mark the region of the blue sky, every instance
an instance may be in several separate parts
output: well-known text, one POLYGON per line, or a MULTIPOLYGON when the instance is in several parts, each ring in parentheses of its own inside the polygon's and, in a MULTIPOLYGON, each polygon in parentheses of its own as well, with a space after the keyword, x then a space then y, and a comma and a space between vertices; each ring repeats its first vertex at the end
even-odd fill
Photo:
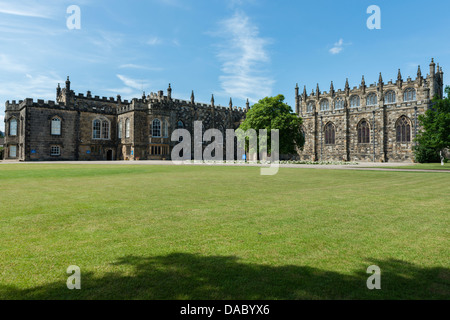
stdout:
POLYGON ((407 1, 323 0, 319 1, 219 0, 88 0, 0 1, 0 130, 3 130, 4 102, 8 100, 21 100, 28 97, 54 100, 57 83, 63 83, 67 75, 71 77, 73 91, 84 93, 90 89, 93 95, 113 97, 120 93, 125 100, 141 96, 143 90, 147 93, 167 89, 168 83, 172 85, 174 97, 188 100, 193 89, 198 102, 209 102, 214 93, 216 104, 227 105, 231 96, 236 106, 245 106, 246 97, 252 102, 269 95, 284 94, 288 104, 294 107, 294 87, 306 85, 309 94, 319 84, 321 91, 328 91, 332 80, 336 89, 343 88, 347 77, 352 87, 359 85, 363 73, 368 84, 378 81, 378 73, 382 72, 384 80, 396 79, 400 67, 405 80, 409 75, 414 78, 419 64, 424 74, 429 72, 428 66, 432 57, 442 66, 445 74, 450 63, 449 23, 450 1, 407 1), (69 30, 66 25, 67 9, 72 4, 81 8, 81 30, 69 30), (368 7, 374 4, 381 8, 381 30, 369 30, 366 25, 368 7))

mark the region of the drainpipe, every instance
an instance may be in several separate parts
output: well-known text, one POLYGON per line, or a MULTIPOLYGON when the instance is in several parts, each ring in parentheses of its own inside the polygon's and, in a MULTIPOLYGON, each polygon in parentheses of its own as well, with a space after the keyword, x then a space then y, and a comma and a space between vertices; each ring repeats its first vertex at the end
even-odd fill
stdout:
POLYGON ((320 161, 322 161, 323 157, 323 130, 324 132, 323 127, 323 116, 321 116, 320 129, 321 127, 321 152, 320 161))
POLYGON ((376 149, 375 136, 375 111, 373 111, 373 162, 376 162, 376 151, 375 147, 376 149))
POLYGON ((416 105, 415 108, 415 122, 414 127, 415 125, 414 134, 414 138, 415 146, 417 146, 417 140, 416 142, 417 135, 417 131, 418 115, 418 109, 416 105))

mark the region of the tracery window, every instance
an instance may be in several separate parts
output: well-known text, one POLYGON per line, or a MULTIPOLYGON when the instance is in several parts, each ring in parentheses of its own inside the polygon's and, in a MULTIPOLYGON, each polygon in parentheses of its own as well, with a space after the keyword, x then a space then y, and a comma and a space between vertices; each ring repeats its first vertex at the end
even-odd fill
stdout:
POLYGON ((397 121, 396 126, 396 138, 397 142, 402 143, 407 143, 411 142, 411 125, 409 119, 405 116, 403 116, 397 121))
POLYGON ((334 145, 335 143, 335 127, 332 123, 328 123, 325 127, 324 129, 325 139, 325 144, 328 145, 334 145))
POLYGON ((366 120, 362 120, 358 125, 357 129, 358 135, 358 143, 361 144, 365 144, 370 143, 370 127, 367 121, 366 120))

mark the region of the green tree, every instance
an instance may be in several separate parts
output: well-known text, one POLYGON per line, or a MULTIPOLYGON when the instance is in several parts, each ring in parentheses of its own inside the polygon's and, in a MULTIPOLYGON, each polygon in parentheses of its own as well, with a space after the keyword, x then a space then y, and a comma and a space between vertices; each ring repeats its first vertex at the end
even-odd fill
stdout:
MULTIPOLYGON (((284 102, 285 97, 282 94, 274 97, 267 97, 254 104, 247 114, 245 121, 241 124, 240 129, 246 131, 250 129, 255 129, 258 135, 260 129, 266 129, 268 132, 270 144, 270 130, 274 129, 279 129, 280 147, 280 154, 293 154, 297 153, 297 148, 302 150, 305 142, 304 135, 301 128, 302 124, 302 119, 300 118, 293 112, 291 107, 284 102)), ((270 146, 267 147, 270 151, 270 146)))
POLYGON ((421 163, 440 162, 440 152, 447 148, 450 148, 450 88, 448 85, 446 88, 447 97, 443 99, 434 99, 432 106, 424 115, 419 116, 420 123, 423 128, 416 139, 418 145, 414 150, 417 161, 421 163))
POLYGON ((3 138, 4 136, 4 134, 1 130, 0 132, 0 138, 3 138))

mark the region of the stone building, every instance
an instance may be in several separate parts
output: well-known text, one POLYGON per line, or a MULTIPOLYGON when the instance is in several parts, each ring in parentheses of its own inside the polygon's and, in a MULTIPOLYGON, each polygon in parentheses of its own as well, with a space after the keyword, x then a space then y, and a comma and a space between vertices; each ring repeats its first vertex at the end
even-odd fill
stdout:
POLYGON ((120 96, 113 98, 94 96, 88 90, 87 95, 74 93, 68 77, 64 88, 56 87, 56 102, 28 99, 21 101, 6 102, 5 119, 5 159, 25 161, 74 160, 147 160, 170 159, 172 148, 179 142, 172 142, 170 138, 173 131, 177 128, 184 128, 192 133, 194 121, 202 121, 204 130, 214 128, 223 131, 238 128, 249 107, 248 102, 245 110, 233 107, 231 99, 229 107, 214 106, 214 96, 209 104, 195 103, 193 91, 190 102, 172 98, 172 89, 169 85, 166 95, 161 91, 130 101, 122 100, 120 96))
MULTIPOLYGON (((161 91, 130 101, 114 98, 92 96, 89 90, 86 95, 73 93, 68 77, 64 88, 56 87, 56 102, 30 99, 19 101, 6 102, 4 159, 27 161, 60 160, 147 160, 169 159, 173 148, 179 142, 172 142, 170 138, 174 129, 185 128, 193 135, 194 121, 203 121, 203 130, 215 128, 225 133, 225 129, 237 129, 250 108, 248 100, 245 109, 234 108, 231 99, 228 107, 215 106, 213 97, 210 104, 196 103, 193 92, 190 101, 173 99, 170 84, 166 95, 161 91)), ((320 92, 319 86, 309 96, 305 88, 300 96, 298 84, 295 90, 295 111, 302 119, 306 142, 304 150, 298 154, 302 160, 401 162, 412 161, 414 140, 419 130, 418 116, 430 108, 434 96, 443 97, 443 70, 431 60, 430 73, 424 78, 419 65, 416 78, 403 81, 400 69, 396 82, 384 83, 381 74, 377 83, 366 86, 364 75, 359 87, 351 89, 347 80, 344 90, 335 90, 332 82, 329 92, 320 92)), ((194 146, 192 142, 192 156, 194 146)))
POLYGON ((428 75, 424 78, 419 65, 415 79, 408 78, 404 81, 399 69, 396 82, 384 83, 380 72, 378 83, 366 86, 364 75, 359 86, 351 89, 347 80, 344 90, 335 90, 332 82, 329 92, 320 92, 318 84, 315 92, 308 95, 305 87, 301 95, 297 84, 295 91, 295 97, 296 113, 303 118, 303 129, 306 139, 304 150, 300 154, 301 160, 340 161, 413 162, 413 152, 414 140, 419 130, 418 116, 424 113, 431 106, 433 97, 443 98, 443 71, 432 59, 428 75))

